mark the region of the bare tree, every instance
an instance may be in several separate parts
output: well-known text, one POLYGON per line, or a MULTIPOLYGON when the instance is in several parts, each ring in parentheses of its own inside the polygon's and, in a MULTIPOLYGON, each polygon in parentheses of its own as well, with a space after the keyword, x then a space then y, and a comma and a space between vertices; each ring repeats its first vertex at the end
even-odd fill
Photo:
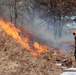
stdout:
MULTIPOLYGON (((64 23, 62 22, 66 20, 65 19, 65 16, 69 16, 76 15, 76 1, 74 0, 67 0, 69 1, 65 0, 7 0, 8 2, 7 4, 6 0, 4 0, 4 3, 8 6, 9 10, 10 17, 10 21, 14 22, 16 26, 18 23, 18 22, 22 22, 24 21, 29 24, 34 25, 35 17, 37 14, 37 13, 35 12, 39 11, 39 14, 37 15, 41 16, 39 18, 43 19, 44 21, 39 23, 39 25, 43 25, 43 27, 47 22, 47 28, 49 28, 50 28, 52 24, 53 27, 55 28, 53 28, 55 37, 57 36, 61 37, 59 36, 62 36, 62 32, 65 21, 64 23), (50 19, 50 20, 48 19, 49 17, 50 19), (53 18, 53 22, 52 20, 53 18), (44 22, 44 25, 43 24, 44 22)), ((47 30, 49 29, 45 29, 47 30)))

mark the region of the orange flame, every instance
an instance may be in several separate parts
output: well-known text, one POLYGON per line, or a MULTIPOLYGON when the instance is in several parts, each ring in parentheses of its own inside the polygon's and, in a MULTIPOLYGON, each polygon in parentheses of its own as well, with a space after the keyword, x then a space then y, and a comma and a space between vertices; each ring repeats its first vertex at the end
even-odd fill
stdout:
POLYGON ((12 22, 7 23, 5 22, 1 19, 0 20, 0 25, 5 32, 10 36, 12 37, 19 43, 23 46, 29 51, 30 51, 32 55, 36 56, 41 54, 42 53, 49 52, 49 48, 45 45, 42 45, 37 42, 33 42, 32 44, 33 48, 30 46, 31 40, 30 42, 29 38, 19 34, 21 31, 20 29, 16 28, 15 28, 14 24, 10 23, 12 22))
POLYGON ((56 50, 55 49, 52 55, 55 56, 56 56, 63 53, 63 50, 60 48, 56 50))
POLYGON ((52 55, 55 56, 57 55, 57 51, 55 49, 52 55))

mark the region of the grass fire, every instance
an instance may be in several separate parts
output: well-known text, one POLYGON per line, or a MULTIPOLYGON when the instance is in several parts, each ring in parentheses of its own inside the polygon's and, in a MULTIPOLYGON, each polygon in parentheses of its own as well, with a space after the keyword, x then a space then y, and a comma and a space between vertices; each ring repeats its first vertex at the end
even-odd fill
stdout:
POLYGON ((76 0, 0 0, 0 75, 76 75, 76 0))
MULTIPOLYGON (((14 26, 15 25, 10 22, 8 23, 9 22, 4 22, 1 18, 0 21, 0 25, 7 34, 12 37, 22 45, 29 51, 30 51, 32 55, 36 56, 41 54, 42 53, 49 52, 49 48, 45 45, 42 45, 37 42, 34 42, 32 43, 33 49, 32 48, 29 44, 30 43, 33 41, 30 41, 28 37, 23 37, 25 36, 21 35, 18 34, 22 32, 17 28, 14 26)), ((26 33, 25 35, 27 35, 26 33)))
MULTIPOLYGON (((14 69, 17 70, 15 71, 16 75, 18 75, 20 73, 20 75, 23 75, 24 74, 23 71, 19 72, 22 66, 25 70, 25 74, 27 70, 28 71, 29 71, 30 68, 27 68, 30 67, 32 68, 30 69, 34 69, 36 72, 31 73, 37 75, 38 73, 42 73, 44 75, 49 74, 47 75, 51 75, 56 74, 58 75, 64 71, 65 71, 65 69, 61 67, 63 66, 68 68, 76 65, 75 64, 73 53, 71 53, 69 57, 69 54, 67 58, 65 53, 64 55, 64 51, 60 48, 56 49, 51 48, 48 46, 47 45, 38 43, 39 42, 35 40, 34 42, 31 38, 33 38, 31 37, 36 38, 33 34, 33 33, 19 27, 15 27, 15 25, 13 23, 4 21, 5 20, 0 19, 0 28, 1 28, 5 31, 3 33, 1 29, 0 29, 0 33, 1 35, 6 37, 6 35, 2 34, 5 32, 8 36, 9 38, 13 38, 14 41, 15 39, 18 43, 19 44, 23 46, 20 48, 19 46, 16 46, 16 44, 12 43, 14 42, 10 40, 3 37, 4 38, 4 41, 1 37, 2 41, 1 42, 2 44, 0 46, 1 48, 0 49, 4 51, 1 51, 2 54, 2 52, 7 56, 9 57, 7 58, 3 57, 1 54, 1 58, 2 57, 5 59, 7 59, 5 60, 3 60, 2 58, 3 64, 3 66, 5 66, 5 63, 6 62, 6 64, 10 64, 8 65, 4 68, 4 67, 2 69, 1 74, 3 70, 4 71, 5 68, 6 70, 7 70, 9 66, 10 66, 9 70, 8 70, 9 72, 7 73, 6 71, 4 74, 6 73, 10 75, 12 74, 9 74, 11 72, 12 70, 13 74, 14 75, 14 69), (37 71, 37 66, 40 66, 42 67, 39 67, 39 71, 37 71), (58 74, 57 73, 57 71, 61 71, 58 74), (6 60, 10 61, 7 63, 6 60), (12 69, 10 72, 10 68, 12 68, 12 69), (42 70, 44 72, 39 72, 42 70), (61 64, 61 66, 57 65, 60 64, 61 64), (26 65, 27 67, 25 67, 23 66, 26 65), (14 49, 17 47, 18 49, 14 49), (6 41, 7 41, 9 42, 7 43, 6 41), (23 47, 24 48, 23 50, 22 48, 23 47), (16 67, 16 69, 14 68, 15 67, 16 67), (45 72, 46 69, 46 74, 45 72), (6 40, 5 42, 5 38, 6 40), (11 48, 10 46, 11 44, 11 48), (12 46, 13 44, 14 46, 12 46), (20 49, 21 49, 22 49, 21 51, 20 49), (48 62, 48 66, 47 64, 48 62), (29 52, 26 52, 27 51, 29 52), (15 62, 12 62, 13 61, 15 62)), ((28 75, 32 75, 30 73, 33 71, 31 70, 32 71, 28 72, 28 75)))

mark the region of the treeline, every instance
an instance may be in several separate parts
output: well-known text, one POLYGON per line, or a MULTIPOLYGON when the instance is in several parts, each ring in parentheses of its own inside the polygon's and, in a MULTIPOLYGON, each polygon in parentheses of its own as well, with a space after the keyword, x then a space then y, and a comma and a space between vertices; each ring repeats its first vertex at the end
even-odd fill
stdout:
MULTIPOLYGON (((14 25, 16 25, 21 22, 21 24, 24 23, 25 20, 25 23, 30 23, 28 24, 34 25, 34 21, 36 14, 40 16, 38 17, 44 20, 45 22, 46 20, 47 25, 47 29, 48 27, 49 29, 52 24, 54 28, 53 27, 55 37, 57 36, 61 37, 62 36, 62 32, 64 24, 67 22, 69 22, 69 18, 67 21, 65 17, 68 16, 68 17, 73 16, 75 16, 76 14, 76 0, 1 0, 0 7, 1 5, 0 10, 1 8, 2 12, 6 14, 6 13, 10 14, 6 16, 9 16, 9 20, 14 23, 16 24, 14 25)), ((40 24, 42 24, 41 22, 40 24)))

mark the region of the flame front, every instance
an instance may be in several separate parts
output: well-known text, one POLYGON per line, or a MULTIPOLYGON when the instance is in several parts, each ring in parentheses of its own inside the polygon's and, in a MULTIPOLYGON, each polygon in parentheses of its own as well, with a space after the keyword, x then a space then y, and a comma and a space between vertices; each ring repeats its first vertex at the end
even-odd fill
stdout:
POLYGON ((54 52, 52 55, 55 56, 57 55, 57 51, 55 49, 54 52))
POLYGON ((31 43, 31 42, 28 37, 22 36, 24 35, 20 35, 18 34, 22 31, 21 30, 15 27, 14 24, 13 24, 10 22, 8 23, 4 21, 1 19, 0 20, 0 25, 2 28, 7 34, 8 35, 12 37, 19 43, 23 46, 29 51, 30 51, 32 55, 36 56, 41 54, 42 53, 49 52, 49 48, 45 45, 42 45, 37 42, 33 42, 32 44, 33 48, 30 48, 32 47, 28 44, 30 43, 31 43))

